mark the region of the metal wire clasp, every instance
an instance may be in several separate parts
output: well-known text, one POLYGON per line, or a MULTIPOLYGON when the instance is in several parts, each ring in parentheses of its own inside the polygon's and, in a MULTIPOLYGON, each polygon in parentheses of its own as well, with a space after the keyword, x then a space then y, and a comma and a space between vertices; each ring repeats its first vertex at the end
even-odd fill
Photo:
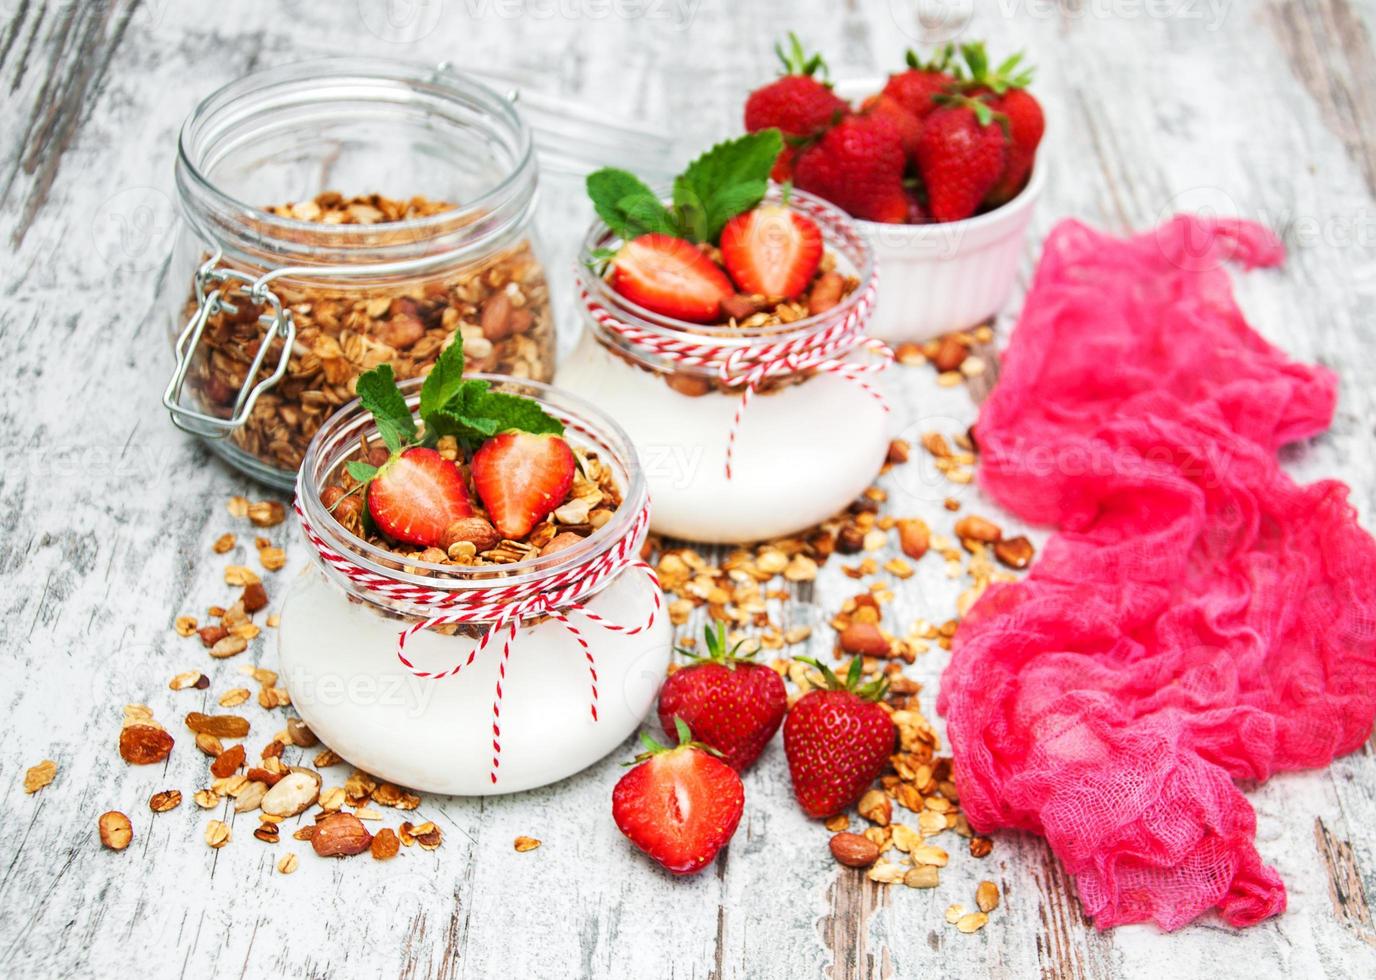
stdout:
POLYGON ((284 308, 278 296, 268 288, 269 281, 281 274, 281 269, 256 278, 240 270, 219 266, 222 254, 218 249, 198 270, 194 279, 197 307, 176 341, 177 366, 163 397, 163 403, 178 428, 208 438, 222 438, 242 426, 248 419, 258 398, 279 382, 286 373, 295 340, 295 326, 289 309, 284 308), (269 307, 258 319, 267 329, 234 404, 233 412, 225 419, 181 404, 183 387, 209 318, 220 312, 237 313, 238 308, 228 297, 240 292, 250 304, 269 307), (256 381, 273 343, 279 337, 283 342, 277 366, 269 376, 256 381))

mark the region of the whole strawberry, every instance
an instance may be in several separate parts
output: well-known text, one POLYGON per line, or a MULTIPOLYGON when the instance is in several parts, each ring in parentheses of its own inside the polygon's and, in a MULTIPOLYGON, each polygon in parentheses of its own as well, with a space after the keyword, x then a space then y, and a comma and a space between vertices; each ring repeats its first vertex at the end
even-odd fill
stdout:
POLYGON ((961 95, 940 96, 942 107, 927 117, 917 146, 916 163, 927 192, 929 213, 934 221, 945 222, 964 219, 972 216, 1003 173, 1008 159, 1007 118, 994 112, 984 100, 961 95))
POLYGON ((883 90, 883 94, 891 98, 920 120, 937 109, 935 97, 952 89, 962 79, 958 66, 953 66, 954 47, 948 43, 931 61, 924 62, 910 49, 906 55, 908 69, 890 76, 883 90))
POLYGON ((814 76, 826 76, 826 66, 819 53, 807 56, 796 34, 789 33, 789 50, 777 44, 775 50, 783 65, 784 75, 750 93, 745 105, 744 120, 746 130, 751 133, 776 127, 788 138, 771 175, 778 183, 789 179, 798 144, 808 139, 848 112, 848 104, 835 94, 828 83, 814 76))
POLYGON ((721 751, 723 760, 739 772, 745 770, 757 759, 780 726, 787 708, 787 694, 781 678, 773 669, 750 661, 753 654, 740 655, 740 643, 727 650, 725 626, 720 623, 705 631, 707 655, 699 658, 687 651, 679 651, 696 661, 672 673, 660 690, 658 716, 665 733, 674 732, 676 718, 687 724, 693 739, 721 751))
POLYGON ((796 798, 807 815, 814 818, 831 817, 857 800, 883 771, 894 746, 894 727, 887 712, 877 703, 884 693, 884 680, 857 689, 861 671, 861 660, 854 659, 845 682, 840 681, 831 670, 817 662, 809 661, 823 673, 828 688, 811 691, 795 702, 784 723, 784 743, 796 798))
POLYGON ((694 874, 708 865, 733 835, 743 811, 744 788, 736 771, 699 743, 692 742, 685 723, 675 724, 680 744, 670 750, 646 735, 641 735, 647 750, 636 758, 636 765, 617 782, 612 799, 613 817, 619 829, 645 853, 675 875, 694 874))
POLYGON ((910 158, 915 151, 922 127, 921 120, 895 99, 881 92, 865 99, 860 106, 860 113, 867 115, 883 115, 892 121, 899 133, 904 152, 910 158))
POLYGON ((997 66, 990 67, 983 45, 974 43, 962 46, 962 54, 970 70, 970 87, 983 94, 991 108, 1006 119, 1009 139, 1008 157, 1003 172, 985 197, 984 203, 991 207, 1000 205, 1012 199, 1023 187, 1032 168, 1036 152, 1045 130, 1045 117, 1039 102, 1026 90, 1033 77, 1033 69, 1022 64, 1023 53, 1015 53, 997 66))
POLYGON ((801 153, 795 165, 794 182, 797 187, 826 198, 856 218, 877 222, 900 223, 906 219, 908 206, 903 181, 906 160, 899 131, 887 116, 874 114, 849 117, 827 131, 821 140, 801 153))

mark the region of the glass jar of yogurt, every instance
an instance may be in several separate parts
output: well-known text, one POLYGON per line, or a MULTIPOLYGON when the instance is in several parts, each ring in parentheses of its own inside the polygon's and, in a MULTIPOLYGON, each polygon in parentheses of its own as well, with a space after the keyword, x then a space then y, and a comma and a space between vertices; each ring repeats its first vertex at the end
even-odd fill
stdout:
MULTIPOLYGON (((646 482, 630 440, 614 422, 585 402, 541 383, 487 376, 496 389, 536 399, 547 412, 565 422, 565 438, 611 465, 623 498, 608 522, 571 547, 513 563, 464 566, 406 561, 355 536, 338 523, 321 502, 320 492, 376 425, 356 400, 329 418, 310 442, 297 484, 297 509, 314 561, 291 586, 280 613, 278 648, 282 674, 297 711, 321 740, 353 765, 386 780, 423 791, 469 795, 512 792, 556 782, 605 756, 633 732, 650 709, 670 659, 671 630, 654 574, 639 558, 649 524, 646 482)), ((402 385, 413 408, 419 397, 419 381, 402 385)))
POLYGON ((547 381, 553 373, 556 334, 540 244, 533 231, 538 169, 532 133, 510 99, 473 78, 436 68, 361 58, 334 58, 270 68, 238 79, 203 100, 181 130, 175 181, 183 217, 170 266, 167 313, 179 363, 164 400, 178 426, 208 438, 213 449, 248 474, 285 489, 292 486, 307 445, 324 420, 352 397, 357 375, 386 361, 400 380, 424 375, 457 328, 471 369, 547 381))
MULTIPOLYGON (((886 458, 889 439, 888 411, 874 374, 892 357, 886 347, 863 334, 877 286, 870 245, 845 213, 816 197, 794 190, 785 202, 817 223, 836 270, 857 284, 832 309, 791 322, 760 326, 695 324, 654 314, 619 295, 597 271, 597 257, 620 244, 604 223, 596 223, 585 238, 577 269, 583 334, 575 351, 558 367, 557 382, 622 421, 637 448, 654 503, 653 530, 669 536, 710 543, 738 543, 791 534, 813 526, 846 506, 872 482, 886 458)), ((766 197, 766 203, 785 203, 777 188, 766 197)))

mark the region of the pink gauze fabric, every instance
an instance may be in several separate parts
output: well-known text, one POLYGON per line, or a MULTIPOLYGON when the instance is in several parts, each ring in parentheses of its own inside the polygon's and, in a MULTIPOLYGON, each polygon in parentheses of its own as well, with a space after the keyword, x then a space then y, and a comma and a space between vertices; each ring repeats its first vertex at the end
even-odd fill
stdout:
POLYGON ((1325 429, 1335 407, 1336 379, 1327 369, 1293 364, 1249 328, 1232 298, 1225 260, 1251 267, 1278 264, 1284 249, 1268 231, 1249 222, 1182 217, 1125 242, 1068 221, 1054 229, 977 429, 981 487, 1023 520, 1057 527, 1026 580, 991 587, 961 624, 941 690, 964 812, 977 829, 1018 828, 1043 834, 1075 879, 1081 902, 1100 928, 1147 920, 1173 930, 1216 906, 1230 925, 1249 926, 1285 909, 1285 886, 1254 848, 1255 815, 1234 780, 1264 780, 1276 771, 1321 766, 1364 743, 1376 714, 1376 544, 1358 525, 1344 485, 1331 480, 1299 487, 1278 468, 1277 449, 1325 429))

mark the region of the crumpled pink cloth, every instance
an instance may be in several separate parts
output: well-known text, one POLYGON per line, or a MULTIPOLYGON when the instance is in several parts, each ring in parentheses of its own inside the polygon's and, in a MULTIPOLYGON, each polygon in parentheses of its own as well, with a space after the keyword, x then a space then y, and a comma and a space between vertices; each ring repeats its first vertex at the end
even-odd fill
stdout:
POLYGON ((1082 903, 1100 928, 1147 919, 1173 930, 1216 906, 1230 925, 1248 926, 1284 910, 1285 886, 1254 848, 1255 815, 1234 781, 1265 779, 1276 771, 1319 766, 1362 745, 1376 717, 1376 544, 1358 525, 1341 482, 1297 486, 1276 465, 1279 446, 1324 430, 1335 407, 1336 380, 1328 370, 1291 363, 1249 328, 1233 300, 1224 260, 1250 267, 1278 264, 1284 249, 1268 231, 1249 222, 1182 217, 1125 242, 1067 221, 1053 231, 977 430, 981 485, 997 502, 1027 521, 1058 527, 1025 581, 991 587, 961 623, 938 706, 947 719, 963 809, 977 829, 1020 828, 1043 834, 1075 879, 1082 903))

